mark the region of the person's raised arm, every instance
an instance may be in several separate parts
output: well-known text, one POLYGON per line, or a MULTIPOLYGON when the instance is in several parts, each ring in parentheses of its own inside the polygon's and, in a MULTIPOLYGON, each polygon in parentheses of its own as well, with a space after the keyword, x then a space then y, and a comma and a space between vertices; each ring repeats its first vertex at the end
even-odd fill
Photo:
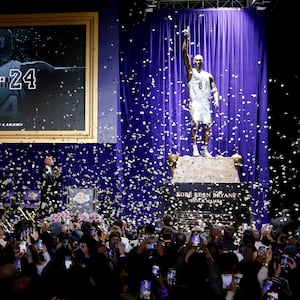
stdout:
POLYGON ((190 79, 190 75, 189 74, 192 68, 190 61, 190 57, 188 52, 189 34, 189 27, 187 27, 187 28, 183 30, 184 38, 183 44, 182 47, 182 51, 184 63, 185 66, 187 71, 188 80, 190 79))

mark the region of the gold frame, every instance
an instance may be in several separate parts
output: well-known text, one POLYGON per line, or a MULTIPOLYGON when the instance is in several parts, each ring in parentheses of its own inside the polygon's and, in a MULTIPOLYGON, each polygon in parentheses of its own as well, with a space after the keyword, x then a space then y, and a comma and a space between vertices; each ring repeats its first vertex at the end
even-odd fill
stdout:
POLYGON ((31 14, 14 14, 0 15, 0 28, 7 28, 31 26, 31 27, 46 26, 64 25, 68 26, 73 25, 84 25, 86 29, 85 74, 84 113, 84 130, 46 130, 30 130, 8 131, 6 130, 0 131, 0 142, 5 143, 93 143, 97 142, 98 112, 98 12, 80 12, 78 13, 53 13, 31 14))

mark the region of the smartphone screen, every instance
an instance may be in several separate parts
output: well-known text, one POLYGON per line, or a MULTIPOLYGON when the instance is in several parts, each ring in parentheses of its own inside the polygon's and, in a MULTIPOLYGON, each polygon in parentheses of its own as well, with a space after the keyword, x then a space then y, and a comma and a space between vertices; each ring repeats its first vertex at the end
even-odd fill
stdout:
POLYGON ((112 258, 113 258, 114 254, 114 252, 111 248, 109 251, 109 257, 112 258))
POLYGON ((69 269, 71 267, 72 263, 71 256, 65 256, 65 265, 66 269, 69 269))
POLYGON ((18 258, 14 260, 14 264, 16 268, 17 271, 20 272, 22 271, 21 263, 21 259, 19 258, 18 258))
POLYGON ((265 246, 261 246, 258 248, 258 252, 260 256, 264 255, 267 251, 267 247, 265 246))
POLYGON ((283 271, 288 272, 289 268, 288 261, 288 257, 289 259, 288 255, 283 254, 281 257, 280 264, 283 271))
POLYGON ((167 282, 169 286, 175 286, 176 282, 176 270, 172 268, 170 268, 168 269, 167 278, 167 282))
POLYGON ((278 293, 272 292, 271 292, 267 294, 267 300, 278 300, 278 293))
POLYGON ((20 241, 19 248, 22 253, 25 253, 27 250, 27 246, 26 241, 20 241))
POLYGON ((141 281, 140 282, 140 299, 151 299, 151 281, 145 280, 141 281))
POLYGON ((286 255, 282 255, 281 258, 281 267, 285 267, 287 265, 288 261, 288 256, 286 255))
POLYGON ((153 242, 149 243, 148 242, 146 246, 147 248, 148 249, 156 249, 157 245, 157 243, 153 242))
POLYGON ((269 292, 272 288, 273 282, 270 280, 264 280, 263 284, 263 288, 264 292, 265 293, 269 292))
POLYGON ((38 241, 38 248, 39 250, 43 250, 43 242, 40 238, 38 241))
POLYGON ((192 235, 192 246, 199 246, 200 242, 200 238, 201 239, 199 234, 194 234, 196 235, 192 235))
POLYGON ((160 270, 159 265, 153 265, 152 268, 152 273, 156 278, 160 278, 159 277, 160 273, 159 275, 160 270))
POLYGON ((236 273, 234 276, 236 284, 237 288, 238 287, 243 276, 244 275, 240 273, 236 273))
POLYGON ((27 231, 26 230, 22 230, 22 234, 21 232, 22 238, 24 238, 24 240, 27 236, 27 231))
POLYGON ((232 274, 222 274, 223 289, 229 289, 230 283, 231 285, 232 278, 232 274))

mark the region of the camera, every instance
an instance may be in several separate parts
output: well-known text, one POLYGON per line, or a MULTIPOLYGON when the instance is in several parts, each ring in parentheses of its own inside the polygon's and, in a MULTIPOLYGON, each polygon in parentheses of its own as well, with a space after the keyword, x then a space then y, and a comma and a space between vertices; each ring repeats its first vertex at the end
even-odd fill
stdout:
POLYGON ((201 239, 200 234, 194 234, 196 235, 192 235, 192 246, 196 246, 195 247, 199 246, 200 242, 201 239))
POLYGON ((147 246, 146 244, 147 249, 156 249, 157 245, 157 243, 155 242, 149 242, 151 243, 147 243, 147 246))

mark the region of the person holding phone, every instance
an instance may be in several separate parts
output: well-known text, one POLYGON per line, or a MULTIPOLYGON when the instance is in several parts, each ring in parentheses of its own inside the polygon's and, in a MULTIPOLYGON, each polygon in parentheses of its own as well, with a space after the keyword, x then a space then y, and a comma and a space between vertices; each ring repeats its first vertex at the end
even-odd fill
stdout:
POLYGON ((133 247, 130 242, 128 238, 124 236, 123 236, 121 228, 117 225, 112 225, 109 231, 109 235, 114 232, 116 232, 120 235, 122 244, 126 245, 125 246, 125 251, 127 255, 133 247))
POLYGON ((146 280, 152 283, 152 287, 151 291, 154 297, 158 292, 165 292, 166 288, 164 285, 167 274, 168 268, 168 262, 167 253, 164 246, 163 246, 156 233, 155 228, 152 224, 146 224, 144 232, 144 239, 140 241, 140 243, 132 249, 128 255, 127 265, 127 269, 129 278, 129 287, 130 295, 135 295, 139 294, 140 290, 140 282, 146 280))
POLYGON ((202 238, 201 237, 199 242, 198 232, 194 232, 191 237, 189 242, 187 243, 186 250, 184 253, 185 269, 185 277, 183 283, 187 289, 187 299, 199 299, 199 291, 201 291, 201 299, 224 299, 224 294, 221 273, 218 266, 216 262, 211 255, 210 251, 206 246, 202 238))
POLYGON ((119 258, 126 258, 125 246, 122 242, 121 240, 121 236, 119 232, 111 232, 109 236, 108 246, 109 256, 113 264, 117 264, 119 262, 119 258))
POLYGON ((236 275, 232 274, 231 279, 231 281, 226 292, 226 300, 234 300, 235 295, 239 287, 239 283, 237 283, 236 279, 235 281, 235 276, 236 275))
POLYGON ((29 245, 28 246, 28 250, 26 254, 26 255, 28 262, 31 262, 36 266, 37 274, 41 276, 42 272, 46 266, 47 266, 51 259, 51 258, 47 249, 45 245, 43 245, 42 249, 38 249, 38 244, 31 244, 29 245))

